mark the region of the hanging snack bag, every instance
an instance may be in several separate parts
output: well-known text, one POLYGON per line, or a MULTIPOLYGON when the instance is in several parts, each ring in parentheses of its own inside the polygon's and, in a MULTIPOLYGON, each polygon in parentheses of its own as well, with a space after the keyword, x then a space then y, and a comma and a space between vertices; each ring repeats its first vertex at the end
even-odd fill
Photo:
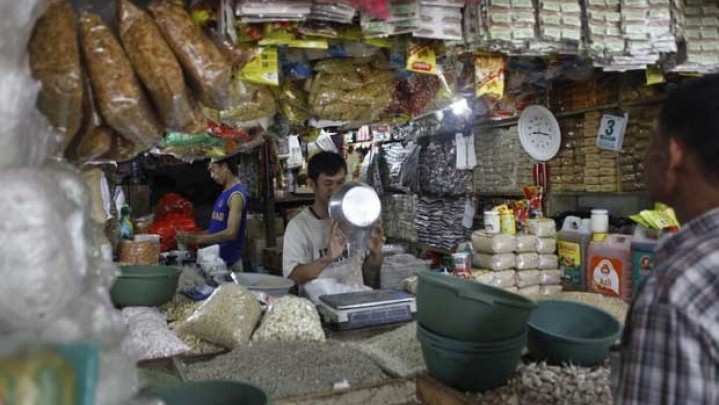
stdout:
POLYGON ((212 40, 204 34, 201 28, 194 23, 191 17, 182 6, 166 2, 155 1, 149 8, 164 37, 190 79, 191 84, 202 103, 213 108, 222 109, 227 108, 228 88, 231 77, 231 65, 212 40))
POLYGON ((81 126, 83 95, 84 86, 75 21, 75 15, 70 5, 63 0, 53 1, 45 12, 37 21, 28 44, 30 66, 33 76, 42 83, 37 102, 38 109, 46 116, 54 127, 64 133, 63 151, 68 147, 81 126))
POLYGON ((477 98, 486 96, 493 100, 499 100, 503 97, 505 86, 504 82, 505 62, 504 58, 500 55, 484 54, 483 53, 475 55, 475 94, 477 98))
POLYGON ((207 126, 196 103, 191 99, 186 87, 180 65, 152 19, 146 12, 138 8, 130 0, 118 0, 117 5, 118 25, 121 40, 128 57, 141 81, 148 90, 162 121, 166 128, 192 134, 206 132, 207 126))
POLYGON ((105 122, 126 138, 144 147, 149 147, 161 138, 161 130, 147 101, 130 63, 116 38, 98 15, 84 12, 80 17, 82 47, 98 107, 105 122))

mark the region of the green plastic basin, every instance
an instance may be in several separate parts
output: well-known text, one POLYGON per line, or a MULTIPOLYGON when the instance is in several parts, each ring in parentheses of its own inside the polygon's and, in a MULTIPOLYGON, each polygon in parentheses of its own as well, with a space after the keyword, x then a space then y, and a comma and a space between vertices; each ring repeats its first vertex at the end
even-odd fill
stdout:
POLYGON ((111 298, 116 307, 139 306, 144 306, 149 307, 162 305, 170 301, 173 297, 176 291, 179 279, 180 269, 176 267, 168 266, 136 266, 120 266, 121 274, 115 281, 110 291, 111 298))
POLYGON ((467 280, 428 271, 420 271, 418 288, 416 300, 418 321, 428 330, 446 337, 462 341, 483 342, 494 342, 506 340, 517 336, 525 330, 527 321, 536 303, 528 298, 497 288, 467 280))
POLYGON ((522 334, 522 344, 517 344, 513 347, 491 352, 476 353, 455 351, 437 344, 423 334, 418 334, 418 338, 429 374, 441 381, 454 388, 465 391, 484 391, 504 385, 515 372, 520 361, 526 335, 522 334))
POLYGON ((527 331, 526 329, 516 336, 506 340, 494 342, 480 342, 462 341, 442 336, 429 330, 418 323, 417 326, 417 333, 418 339, 423 339, 437 346, 439 346, 448 350, 466 353, 491 353, 504 351, 516 348, 524 348, 526 344, 527 331))
POLYGON ((152 394, 161 399, 168 405, 261 405, 272 404, 269 396, 261 389, 248 383, 229 381, 199 381, 153 390, 152 394))
POLYGON ((616 342, 621 331, 621 325, 613 316, 603 311, 590 306, 574 302, 566 301, 549 300, 541 302, 532 314, 528 323, 528 348, 532 356, 552 364, 568 363, 589 367, 598 365, 608 358, 611 346, 616 342))

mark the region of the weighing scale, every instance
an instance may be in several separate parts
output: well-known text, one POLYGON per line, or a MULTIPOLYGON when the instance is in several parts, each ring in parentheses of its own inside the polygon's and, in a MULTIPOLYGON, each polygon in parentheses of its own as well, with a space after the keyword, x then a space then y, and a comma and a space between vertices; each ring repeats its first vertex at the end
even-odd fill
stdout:
POLYGON ((416 302, 414 296, 398 290, 386 289, 382 290, 376 290, 326 295, 319 296, 318 309, 325 323, 333 329, 338 330, 345 330, 356 329, 387 324, 412 321, 416 313, 416 302))

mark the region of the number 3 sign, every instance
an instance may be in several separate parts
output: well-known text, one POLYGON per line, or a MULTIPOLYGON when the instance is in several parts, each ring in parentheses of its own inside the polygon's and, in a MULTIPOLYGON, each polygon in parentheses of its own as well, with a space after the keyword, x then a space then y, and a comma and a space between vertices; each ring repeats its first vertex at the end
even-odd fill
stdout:
POLYGON ((597 138, 597 145, 599 148, 616 151, 621 151, 622 149, 628 118, 626 112, 623 116, 606 114, 603 115, 597 138))

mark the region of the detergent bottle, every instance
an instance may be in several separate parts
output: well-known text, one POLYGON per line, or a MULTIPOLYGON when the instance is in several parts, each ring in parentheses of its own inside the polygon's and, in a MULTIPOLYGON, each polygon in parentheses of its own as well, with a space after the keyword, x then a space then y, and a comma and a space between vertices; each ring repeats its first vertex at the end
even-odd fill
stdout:
POLYGON ((558 235, 557 246, 560 269, 562 273, 562 285, 564 290, 571 291, 586 291, 586 252, 591 236, 589 221, 575 216, 569 216, 564 219, 562 227, 558 235))
POLYGON ((627 235, 609 234, 602 242, 594 240, 589 243, 587 254, 587 283, 589 291, 609 296, 621 298, 627 302, 631 300, 632 294, 632 237, 627 235))

